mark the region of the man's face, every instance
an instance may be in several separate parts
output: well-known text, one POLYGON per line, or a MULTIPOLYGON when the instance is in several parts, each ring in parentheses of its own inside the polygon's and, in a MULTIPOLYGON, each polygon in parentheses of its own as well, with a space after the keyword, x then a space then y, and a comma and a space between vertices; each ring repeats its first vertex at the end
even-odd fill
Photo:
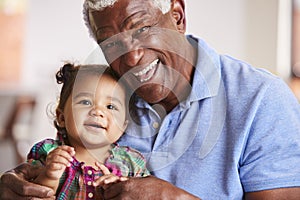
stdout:
POLYGON ((178 21, 176 17, 182 13, 175 12, 172 7, 170 12, 163 15, 159 8, 154 5, 153 0, 120 0, 111 7, 106 8, 102 11, 90 11, 89 16, 91 20, 91 26, 96 36, 98 42, 108 62, 111 66, 126 82, 136 93, 150 103, 158 103, 166 99, 173 90, 181 84, 180 77, 184 72, 186 60, 184 58, 185 53, 183 44, 184 39, 184 30, 178 28, 178 21))

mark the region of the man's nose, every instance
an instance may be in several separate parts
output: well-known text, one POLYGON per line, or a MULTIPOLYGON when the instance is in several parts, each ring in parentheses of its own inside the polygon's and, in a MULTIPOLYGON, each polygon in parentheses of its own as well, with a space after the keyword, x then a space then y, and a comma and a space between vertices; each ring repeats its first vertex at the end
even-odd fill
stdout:
POLYGON ((141 43, 138 39, 134 39, 131 37, 127 37, 127 39, 123 41, 124 46, 126 46, 125 51, 127 52, 123 52, 122 61, 126 64, 131 67, 135 67, 137 65, 144 55, 144 49, 141 45, 141 43))
POLYGON ((123 56, 123 57, 122 61, 126 63, 128 66, 133 67, 137 66, 142 57, 143 57, 144 53, 144 49, 140 48, 138 49, 130 50, 130 51, 125 53, 123 56))

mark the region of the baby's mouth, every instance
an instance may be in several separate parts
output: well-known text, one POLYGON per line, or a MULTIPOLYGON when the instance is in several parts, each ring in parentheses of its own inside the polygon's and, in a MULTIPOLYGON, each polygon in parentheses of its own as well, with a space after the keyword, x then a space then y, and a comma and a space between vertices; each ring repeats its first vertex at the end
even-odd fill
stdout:
POLYGON ((107 130, 105 129, 107 128, 102 125, 98 123, 85 123, 84 126, 89 129, 96 131, 103 130, 107 130))

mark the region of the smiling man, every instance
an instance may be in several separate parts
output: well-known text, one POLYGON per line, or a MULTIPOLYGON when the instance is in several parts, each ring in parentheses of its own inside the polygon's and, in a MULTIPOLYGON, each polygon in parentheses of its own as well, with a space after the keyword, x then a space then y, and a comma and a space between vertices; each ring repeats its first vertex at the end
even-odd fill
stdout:
MULTIPOLYGON (((104 190, 104 199, 252 199, 300 199, 300 108, 298 102, 285 83, 277 77, 263 70, 255 68, 244 62, 217 53, 200 38, 185 34, 186 25, 185 6, 184 0, 84 0, 84 17, 92 36, 99 45, 112 69, 129 85, 133 92, 130 104, 131 121, 124 135, 119 142, 134 147, 143 153, 147 159, 148 167, 154 176, 143 178, 132 178, 127 181, 114 184, 104 190)), ((27 182, 33 175, 33 168, 25 164, 7 173, 2 177, 0 198, 15 199, 12 197, 37 196, 46 197, 47 189, 27 182), (13 187, 16 182, 19 187, 13 187)))

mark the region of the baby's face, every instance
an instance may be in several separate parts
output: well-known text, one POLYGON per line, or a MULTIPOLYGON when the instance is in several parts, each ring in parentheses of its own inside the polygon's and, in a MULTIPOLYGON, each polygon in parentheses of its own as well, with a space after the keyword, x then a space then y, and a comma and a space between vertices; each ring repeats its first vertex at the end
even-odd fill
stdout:
POLYGON ((68 137, 71 144, 74 143, 81 144, 88 148, 97 148, 109 145, 114 142, 115 142, 120 138, 127 126, 126 113, 126 96, 124 88, 118 84, 118 82, 109 75, 102 75, 101 77, 91 74, 77 78, 74 87, 73 91, 67 102, 64 110, 65 126, 68 132, 68 137))

